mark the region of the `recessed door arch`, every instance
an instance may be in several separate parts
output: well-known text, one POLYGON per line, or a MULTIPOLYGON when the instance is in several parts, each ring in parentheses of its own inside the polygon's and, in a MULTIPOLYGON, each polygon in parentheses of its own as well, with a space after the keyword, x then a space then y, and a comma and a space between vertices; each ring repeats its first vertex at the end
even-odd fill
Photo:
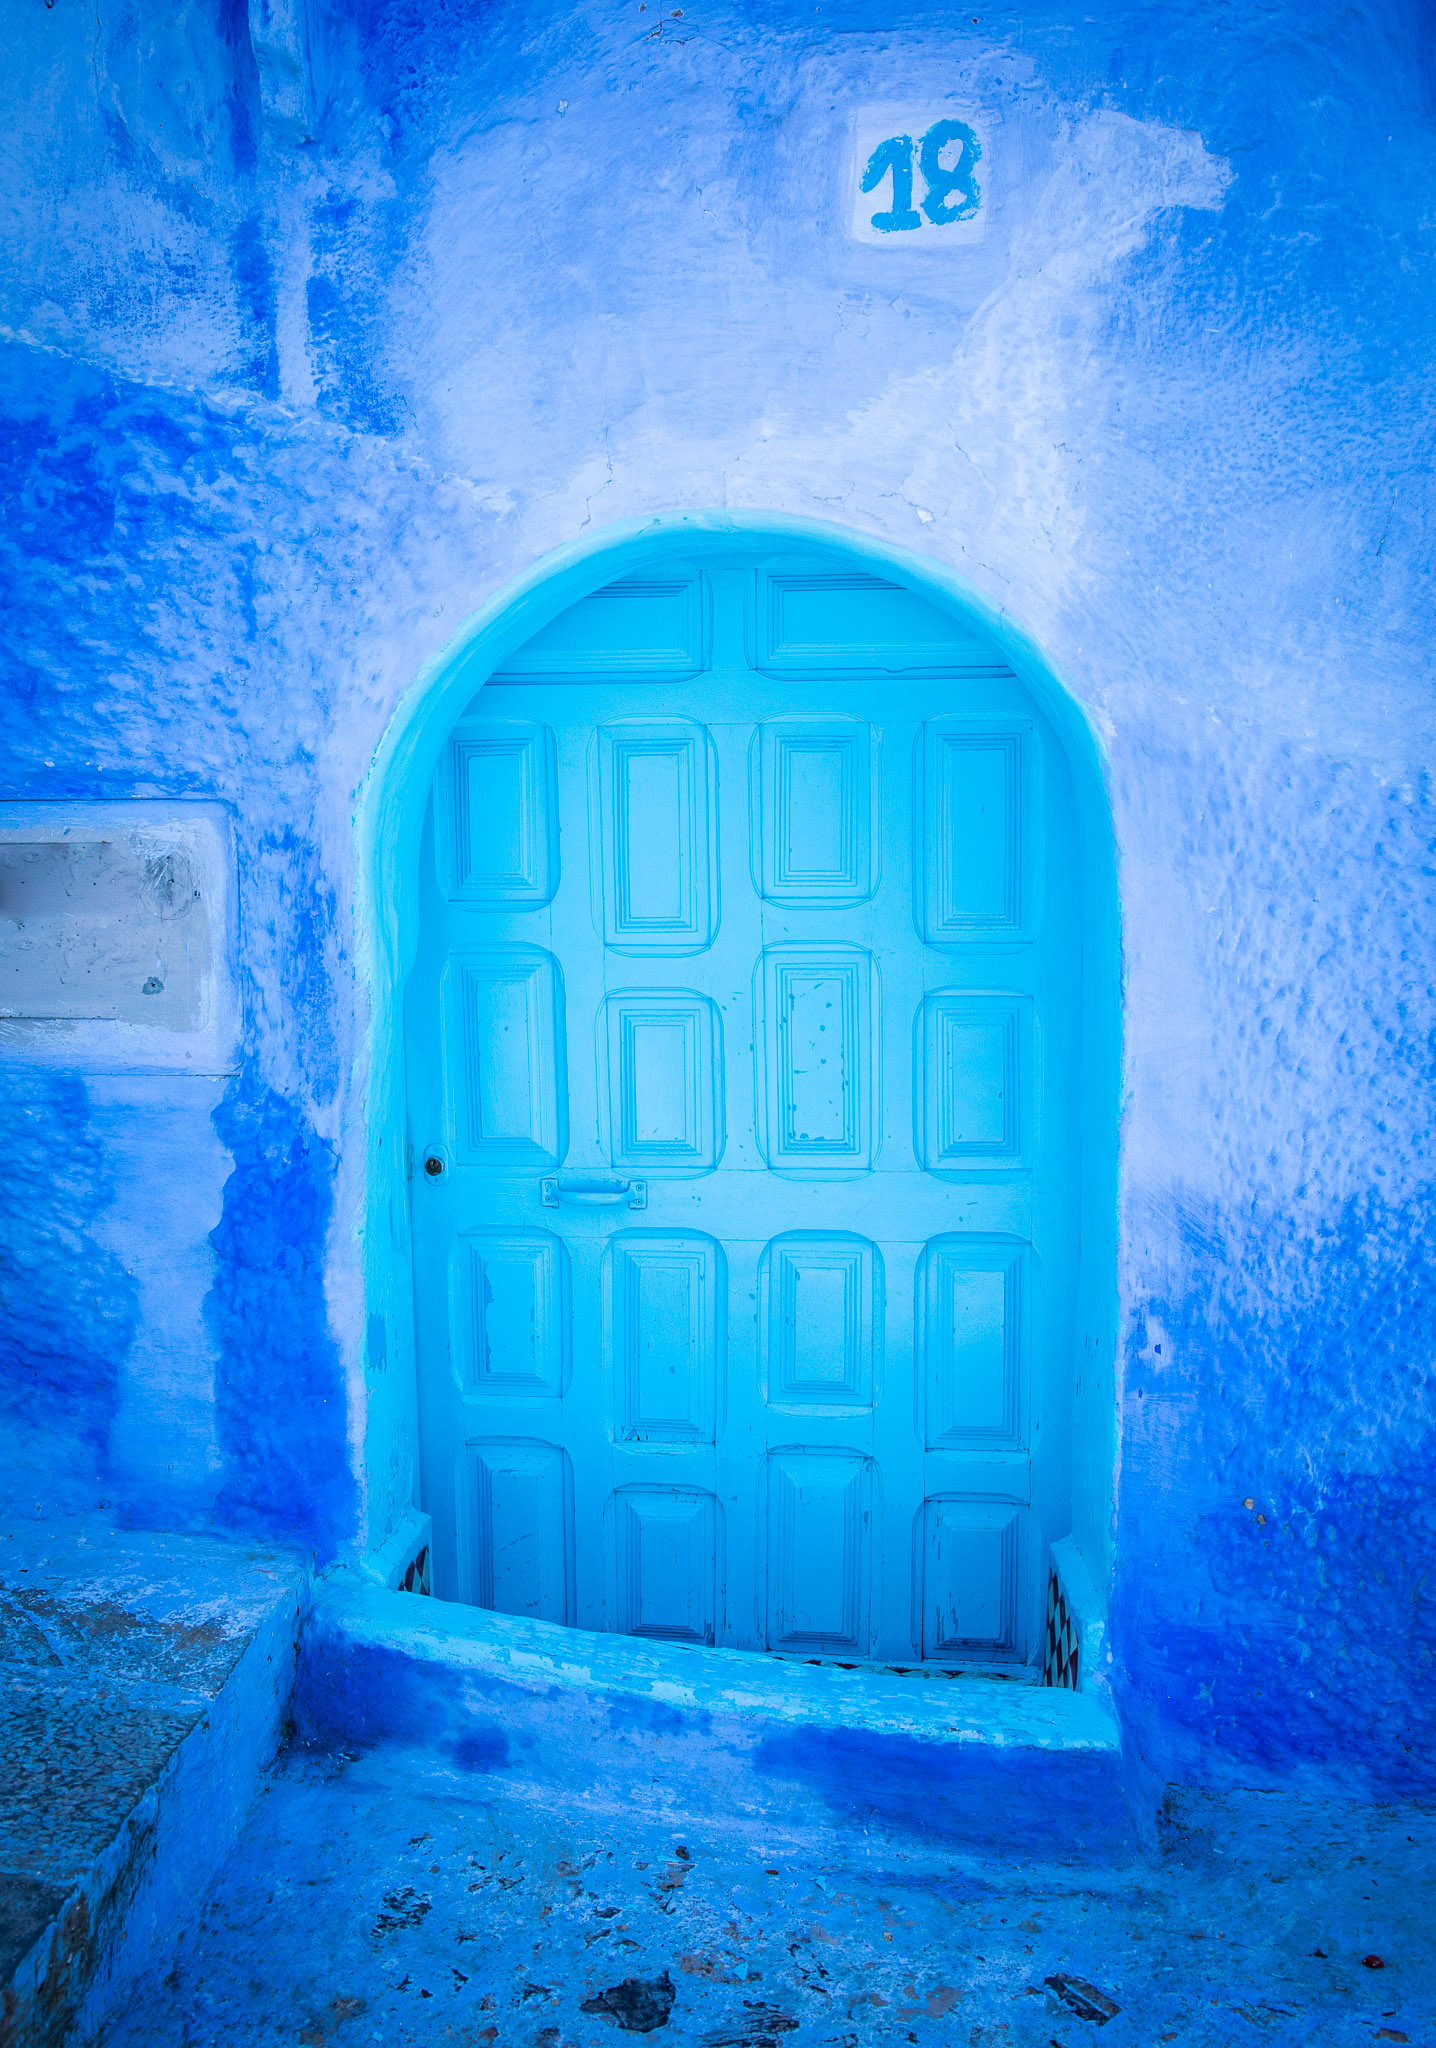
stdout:
POLYGON ((454 662, 402 769, 410 872, 396 898, 391 1085, 404 1113, 416 1347, 422 1505, 432 1517, 439 1593, 570 1626, 847 1660, 1021 1663, 1036 1647, 1049 1542, 1076 1529, 1097 1551, 1110 1509, 1110 1229, 1115 1127, 1115 947, 1109 830, 1086 728, 1043 672, 923 572, 818 530, 716 531, 685 521, 591 559, 587 587, 516 609, 480 657, 454 662))

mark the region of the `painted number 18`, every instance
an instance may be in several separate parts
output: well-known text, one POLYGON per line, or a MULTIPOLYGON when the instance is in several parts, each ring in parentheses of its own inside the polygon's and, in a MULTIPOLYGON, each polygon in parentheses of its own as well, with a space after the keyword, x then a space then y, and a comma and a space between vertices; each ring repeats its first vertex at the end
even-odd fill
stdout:
POLYGON ((974 171, 982 149, 970 126, 951 118, 935 121, 916 145, 909 134, 885 139, 872 153, 861 181, 862 193, 875 192, 890 172, 892 181, 892 207, 871 215, 871 226, 884 232, 919 229, 925 220, 938 227, 972 218, 981 202, 974 171), (915 161, 926 187, 919 209, 913 206, 915 161), (942 162, 944 151, 950 156, 955 145, 957 159, 950 167, 942 162))

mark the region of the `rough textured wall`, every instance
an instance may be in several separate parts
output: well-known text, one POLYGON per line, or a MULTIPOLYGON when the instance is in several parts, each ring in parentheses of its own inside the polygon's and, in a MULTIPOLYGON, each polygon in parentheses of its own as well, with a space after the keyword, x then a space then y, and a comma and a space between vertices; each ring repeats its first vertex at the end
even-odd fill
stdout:
POLYGON ((1122 881, 1127 983, 1115 1629, 1120 1696, 1155 1773, 1255 1779, 1336 1764, 1378 1789, 1430 1784, 1432 1366, 1430 643, 1433 54, 1420 4, 954 9, 841 0, 523 9, 507 4, 17 0, 4 17, 7 149, 0 174, 5 794, 64 797, 205 794, 233 806, 239 859, 243 1063, 216 1101, 179 1078, 155 1102, 72 1075, 8 1079, 5 1369, 32 1427, 24 1471, 62 1466, 51 1500, 306 1534, 321 1550, 386 1529, 404 1492, 402 1455, 369 1486, 353 1448, 365 1433, 359 1275, 366 1005, 355 971, 353 805, 375 747, 410 681, 488 595, 550 548, 650 511, 731 504, 828 519, 927 553, 959 571, 1036 637, 1106 748, 1122 881), (844 131, 859 106, 973 103, 991 123, 988 234, 943 257, 850 242, 838 194, 844 131), (181 1134, 170 1169, 190 1208, 189 1291, 173 1291, 174 1227, 158 1251, 131 1222, 154 1198, 161 1108, 181 1134), (141 1362, 158 1300, 208 1377, 141 1362))

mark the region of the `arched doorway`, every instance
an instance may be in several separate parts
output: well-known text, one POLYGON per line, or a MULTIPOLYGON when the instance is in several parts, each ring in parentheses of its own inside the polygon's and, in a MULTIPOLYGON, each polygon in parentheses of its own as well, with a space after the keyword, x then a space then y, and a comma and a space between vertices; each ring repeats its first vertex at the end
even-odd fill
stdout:
POLYGON ((1017 670, 988 623, 919 576, 829 536, 684 526, 595 563, 588 588, 446 691, 448 717, 427 743, 422 827, 405 917, 402 1021, 422 1502, 431 1517, 437 1593, 569 1626, 839 1660, 1022 1665, 1037 1647, 1049 1544, 1083 1521, 1102 1532, 1110 1493, 1110 1232, 1101 1228, 1115 1157, 1110 845, 1090 751, 1070 703, 1017 670))

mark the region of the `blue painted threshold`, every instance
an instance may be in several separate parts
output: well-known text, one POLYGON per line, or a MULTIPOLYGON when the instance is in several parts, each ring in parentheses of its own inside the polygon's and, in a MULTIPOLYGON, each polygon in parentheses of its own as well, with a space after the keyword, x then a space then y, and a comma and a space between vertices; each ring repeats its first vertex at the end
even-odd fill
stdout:
POLYGON ((500 1773, 508 1786, 590 1811, 642 1808, 673 1821, 721 1812, 738 1825, 867 1829, 970 1849, 1083 1861, 1120 1855, 1134 1844, 1118 1727, 1100 1696, 972 1677, 904 1676, 572 1630, 385 1590, 338 1573, 317 1584, 301 1650, 293 1714, 300 1741, 357 1756, 384 1749, 422 1749, 480 1787, 500 1773))

